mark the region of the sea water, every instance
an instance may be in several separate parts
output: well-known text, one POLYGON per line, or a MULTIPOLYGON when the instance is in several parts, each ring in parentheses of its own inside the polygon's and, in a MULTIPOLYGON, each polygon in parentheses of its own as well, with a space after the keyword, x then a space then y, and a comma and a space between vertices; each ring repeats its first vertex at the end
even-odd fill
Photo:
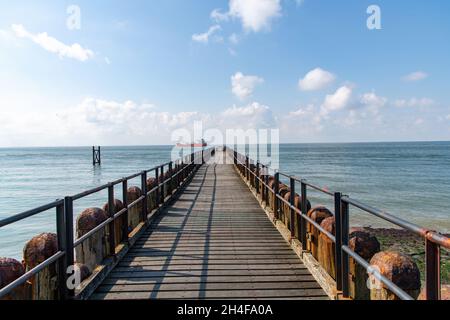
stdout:
MULTIPOLYGON (((450 142, 416 142, 412 143, 310 144, 283 144, 279 146, 280 171, 296 176, 331 191, 339 191, 371 206, 379 208, 408 221, 445 233, 450 232, 450 142)), ((68 195, 73 195, 86 190, 153 167, 171 160, 172 146, 142 146, 138 147, 102 147, 102 167, 92 167, 92 148, 11 148, 0 149, 0 219, 37 207, 68 195)), ((32 237, 43 232, 56 232, 55 210, 51 210, 0 229, 0 257, 11 257, 21 259, 23 246, 32 237)), ((381 227, 396 227, 355 208, 350 208, 351 225, 381 227)), ((104 191, 75 202, 74 207, 75 216, 88 207, 101 207, 107 200, 107 192, 104 191)), ((308 195, 313 205, 323 204, 333 209, 333 198, 310 189, 308 195)), ((140 181, 137 177, 128 184, 140 186, 140 181)), ((119 185, 115 191, 119 199, 122 191, 119 185)))

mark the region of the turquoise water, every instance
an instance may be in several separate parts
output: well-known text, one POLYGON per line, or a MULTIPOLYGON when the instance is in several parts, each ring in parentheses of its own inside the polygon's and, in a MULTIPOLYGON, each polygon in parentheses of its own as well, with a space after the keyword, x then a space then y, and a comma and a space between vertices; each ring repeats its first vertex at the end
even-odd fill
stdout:
MULTIPOLYGON (((334 191, 340 191, 366 203, 388 211, 398 216, 430 228, 443 232, 450 232, 450 142, 428 142, 422 143, 321 144, 296 144, 280 146, 280 166, 282 171, 307 179, 311 182, 334 191)), ((54 148, 0 149, 0 219, 36 207, 67 195, 73 195, 80 192, 146 169, 170 160, 172 147, 168 146, 151 146, 147 147, 106 147, 102 149, 102 168, 93 168, 91 161, 91 148, 54 148)), ((50 211, 0 229, 0 256, 20 258, 24 243, 39 232, 55 232, 55 211, 50 211)), ((103 192, 75 202, 74 210, 77 215, 85 208, 93 206, 103 206, 108 196, 103 192)), ((351 210, 352 225, 390 226, 370 216, 355 210, 351 210)), ((309 192, 313 205, 323 204, 333 208, 332 199, 314 192, 309 192)), ((129 184, 139 185, 139 178, 129 184)), ((116 191, 117 195, 122 194, 119 186, 116 191)))

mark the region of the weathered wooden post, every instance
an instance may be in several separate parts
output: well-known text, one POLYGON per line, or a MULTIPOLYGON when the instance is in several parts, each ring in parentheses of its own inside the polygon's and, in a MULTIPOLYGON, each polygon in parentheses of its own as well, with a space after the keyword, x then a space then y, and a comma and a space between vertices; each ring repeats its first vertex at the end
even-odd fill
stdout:
POLYGON ((142 202, 141 215, 141 222, 143 222, 147 221, 148 208, 147 207, 148 201, 147 203, 148 198, 147 181, 147 173, 146 171, 142 171, 141 176, 141 186, 142 196, 144 196, 144 198, 142 202))
POLYGON ((128 204, 129 204, 128 199, 128 182, 125 178, 122 183, 122 201, 124 208, 128 208, 125 212, 122 217, 122 240, 124 243, 128 242, 129 234, 129 226, 128 219, 129 215, 128 204))
MULTIPOLYGON (((318 260, 318 244, 319 236, 320 232, 315 226, 308 222, 306 227, 307 235, 307 241, 306 250, 310 252, 315 259, 318 260)), ((322 206, 317 206, 310 210, 307 214, 308 217, 315 222, 320 225, 324 219, 334 216, 326 207, 322 206)))
POLYGON ((291 238, 295 238, 296 236, 296 216, 297 214, 293 207, 297 208, 296 207, 295 202, 296 195, 295 190, 295 179, 292 177, 290 177, 290 191, 286 194, 285 198, 289 196, 289 202, 291 206, 291 208, 289 208, 290 216, 289 223, 289 227, 291 234, 291 238))
MULTIPOLYGON (((43 233, 33 238, 25 245, 23 253, 25 271, 29 271, 57 253, 58 249, 57 240, 57 235, 52 233, 43 233)), ((57 269, 55 264, 50 264, 30 279, 31 287, 31 300, 58 300, 58 280, 57 269)))
MULTIPOLYGON (((76 247, 76 261, 87 266, 92 273, 111 252, 111 244, 107 235, 107 227, 104 227, 76 247)), ((76 228, 77 238, 79 238, 86 234, 108 219, 107 213, 103 209, 97 208, 90 208, 83 211, 77 218, 77 223, 76 228)))
MULTIPOLYGON (((110 244, 109 248, 109 252, 112 253, 116 250, 112 250, 122 242, 124 238, 123 234, 125 227, 124 229, 124 221, 123 217, 120 217, 114 221, 114 228, 108 228, 108 233, 110 244), (114 242, 111 242, 112 232, 114 232, 114 242)), ((102 209, 106 213, 111 217, 123 210, 125 208, 123 204, 120 200, 112 198, 114 194, 109 192, 109 198, 108 203, 104 204, 102 209), (109 209, 112 208, 112 210, 109 209)), ((125 223, 125 226, 127 226, 127 223, 125 223)))
MULTIPOLYGON (((335 243, 325 234, 319 231, 318 242, 318 257, 317 259, 319 263, 324 269, 332 278, 336 280, 336 272, 335 249, 335 243)), ((322 220, 320 225, 324 230, 332 235, 336 235, 336 230, 335 217, 329 217, 322 220)))
MULTIPOLYGON (((372 268, 391 281, 412 297, 416 299, 419 296, 421 287, 420 276, 420 272, 416 264, 410 256, 397 252, 383 251, 374 255, 370 261, 372 268)), ((371 300, 399 300, 399 298, 382 283, 376 278, 376 275, 370 275, 371 287, 370 296, 371 300)))
POLYGON ((276 219, 280 219, 279 210, 279 202, 277 196, 279 193, 279 174, 277 171, 274 176, 273 195, 273 210, 274 216, 276 219))
MULTIPOLYGON (((147 208, 149 215, 156 207, 156 202, 155 191, 154 191, 150 193, 147 200, 147 208)), ((147 179, 147 192, 149 192, 155 188, 157 184, 156 179, 152 177, 151 177, 147 179)))
MULTIPOLYGON (((128 221, 130 232, 136 228, 139 224, 142 210, 142 202, 139 202, 129 209, 128 217, 128 221)), ((130 204, 138 200, 142 195, 141 189, 135 186, 128 188, 128 200, 130 204)))
MULTIPOLYGON (((375 236, 370 235, 369 233, 358 229, 355 229, 350 231, 349 242, 349 248, 360 256, 365 260, 369 262, 374 255, 380 251, 380 244, 375 236)), ((349 282, 350 297, 356 300, 370 300, 370 290, 367 284, 369 279, 368 274, 365 268, 359 264, 350 256, 349 260, 350 284, 349 282)))
MULTIPOLYGON (((20 277, 25 273, 25 269, 23 265, 18 261, 14 259, 6 258, 0 258, 0 289, 5 287, 20 277)), ((27 282, 22 285, 14 289, 8 294, 0 300, 27 300, 31 299, 31 295, 30 284, 27 282)))

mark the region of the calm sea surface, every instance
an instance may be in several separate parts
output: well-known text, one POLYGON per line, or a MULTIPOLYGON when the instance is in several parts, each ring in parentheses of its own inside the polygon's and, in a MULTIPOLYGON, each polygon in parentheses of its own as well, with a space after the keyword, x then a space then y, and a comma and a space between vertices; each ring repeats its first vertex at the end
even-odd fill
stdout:
MULTIPOLYGON (((293 144, 280 146, 280 166, 282 171, 307 179, 311 182, 334 191, 340 191, 354 198, 413 222, 446 233, 450 231, 450 142, 427 142, 423 143, 319 144, 293 144)), ((147 147, 106 147, 102 149, 102 168, 92 168, 90 148, 48 148, 0 149, 0 219, 36 207, 67 195, 73 195, 83 191, 140 171, 170 160, 172 146, 151 146, 147 147)), ((39 233, 55 231, 55 211, 50 211, 0 229, 0 257, 12 257, 21 259, 21 252, 26 241, 39 233)), ((351 213, 351 225, 380 226, 390 226, 371 216, 352 208, 351 213)), ((75 214, 79 213, 85 208, 93 206, 102 206, 106 201, 108 195, 104 192, 75 202, 75 214)), ((332 199, 311 191, 309 195, 314 205, 323 204, 333 208, 332 199)), ((139 178, 129 183, 139 186, 139 178)), ((118 198, 121 193, 120 186, 116 191, 118 198)))

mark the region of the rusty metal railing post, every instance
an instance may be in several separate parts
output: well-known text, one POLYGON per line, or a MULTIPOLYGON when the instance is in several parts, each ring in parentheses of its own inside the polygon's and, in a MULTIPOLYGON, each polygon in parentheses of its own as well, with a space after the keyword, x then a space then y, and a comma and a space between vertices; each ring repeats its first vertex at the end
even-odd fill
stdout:
POLYGON ((249 159, 248 155, 246 155, 245 160, 245 172, 246 180, 249 181, 250 179, 250 174, 249 163, 249 159))
MULTIPOLYGON (((264 177, 265 181, 265 185, 264 190, 265 188, 265 197, 264 199, 266 207, 268 206, 269 194, 269 189, 268 185, 269 181, 268 171, 264 172, 266 173, 264 177)), ((267 166, 266 169, 268 170, 267 166)))
POLYGON ((168 194, 171 195, 173 194, 173 174, 174 176, 173 171, 173 162, 170 162, 169 165, 169 172, 170 178, 169 183, 168 194))
POLYGON ((335 217, 335 240, 336 238, 335 247, 335 266, 336 266, 335 270, 336 288, 338 292, 342 291, 342 285, 343 281, 342 276, 342 220, 341 216, 342 204, 341 197, 342 199, 342 194, 338 192, 334 193, 335 217))
POLYGON ((123 205, 126 210, 122 217, 123 221, 122 226, 122 240, 125 244, 128 240, 128 235, 129 237, 128 230, 128 212, 129 214, 128 207, 128 182, 125 178, 122 183, 122 199, 123 205))
POLYGON ((65 231, 66 233, 64 202, 56 207, 56 211, 57 233, 58 249, 63 252, 65 252, 65 256, 59 259, 57 264, 58 272, 58 281, 59 299, 63 300, 67 300, 68 296, 67 277, 67 251, 66 240, 65 231))
POLYGON ((295 204, 296 191, 295 190, 295 179, 292 177, 290 177, 290 205, 292 206, 290 209, 290 224, 291 238, 295 238, 296 235, 295 230, 295 223, 296 211, 294 210, 295 204))
POLYGON ((115 256, 115 223, 114 216, 116 212, 115 211, 114 190, 114 185, 110 183, 108 185, 108 216, 113 219, 108 225, 108 241, 109 251, 111 256, 115 256))
MULTIPOLYGON (((341 236, 342 242, 342 246, 348 246, 349 242, 349 205, 346 201, 341 201, 341 229, 342 231, 341 236)), ((349 291, 349 255, 341 248, 342 278, 342 293, 344 298, 348 298, 350 296, 349 291)))
POLYGON ((155 206, 158 207, 159 207, 160 203, 159 188, 160 181, 159 180, 159 168, 158 166, 155 170, 156 190, 155 188, 155 206))
POLYGON ((259 193, 259 186, 260 170, 260 165, 259 161, 257 161, 256 168, 255 184, 256 192, 257 196, 259 193))
MULTIPOLYGON (((74 266, 74 240, 73 217, 73 197, 65 197, 64 203, 65 221, 65 231, 66 257, 66 263, 67 267, 72 267, 72 272, 71 277, 75 273, 74 266)), ((75 288, 71 288, 67 287, 67 282, 65 285, 67 288, 67 299, 73 299, 75 295, 75 288)), ((68 273, 66 269, 66 278, 68 273)))
POLYGON ((163 204, 164 204, 165 198, 165 180, 164 165, 162 165, 161 168, 161 182, 160 199, 160 203, 163 204))
POLYGON ((279 191, 279 174, 277 171, 274 176, 274 184, 273 193, 274 201, 273 205, 274 207, 273 209, 275 218, 278 219, 280 219, 279 212, 279 205, 278 196, 277 198, 279 191))
POLYGON ((440 300, 441 298, 440 260, 440 249, 439 245, 425 238, 426 246, 426 300, 440 300))
POLYGON ((144 197, 142 205, 142 216, 141 218, 144 223, 147 219, 148 210, 147 205, 147 201, 148 197, 147 192, 147 172, 145 171, 144 170, 141 174, 141 186, 142 194, 144 197))
MULTIPOLYGON (((301 211, 302 215, 307 215, 307 187, 306 182, 305 180, 301 180, 301 211)), ((303 250, 306 250, 306 221, 301 215, 300 224, 300 237, 302 245, 303 250)))

